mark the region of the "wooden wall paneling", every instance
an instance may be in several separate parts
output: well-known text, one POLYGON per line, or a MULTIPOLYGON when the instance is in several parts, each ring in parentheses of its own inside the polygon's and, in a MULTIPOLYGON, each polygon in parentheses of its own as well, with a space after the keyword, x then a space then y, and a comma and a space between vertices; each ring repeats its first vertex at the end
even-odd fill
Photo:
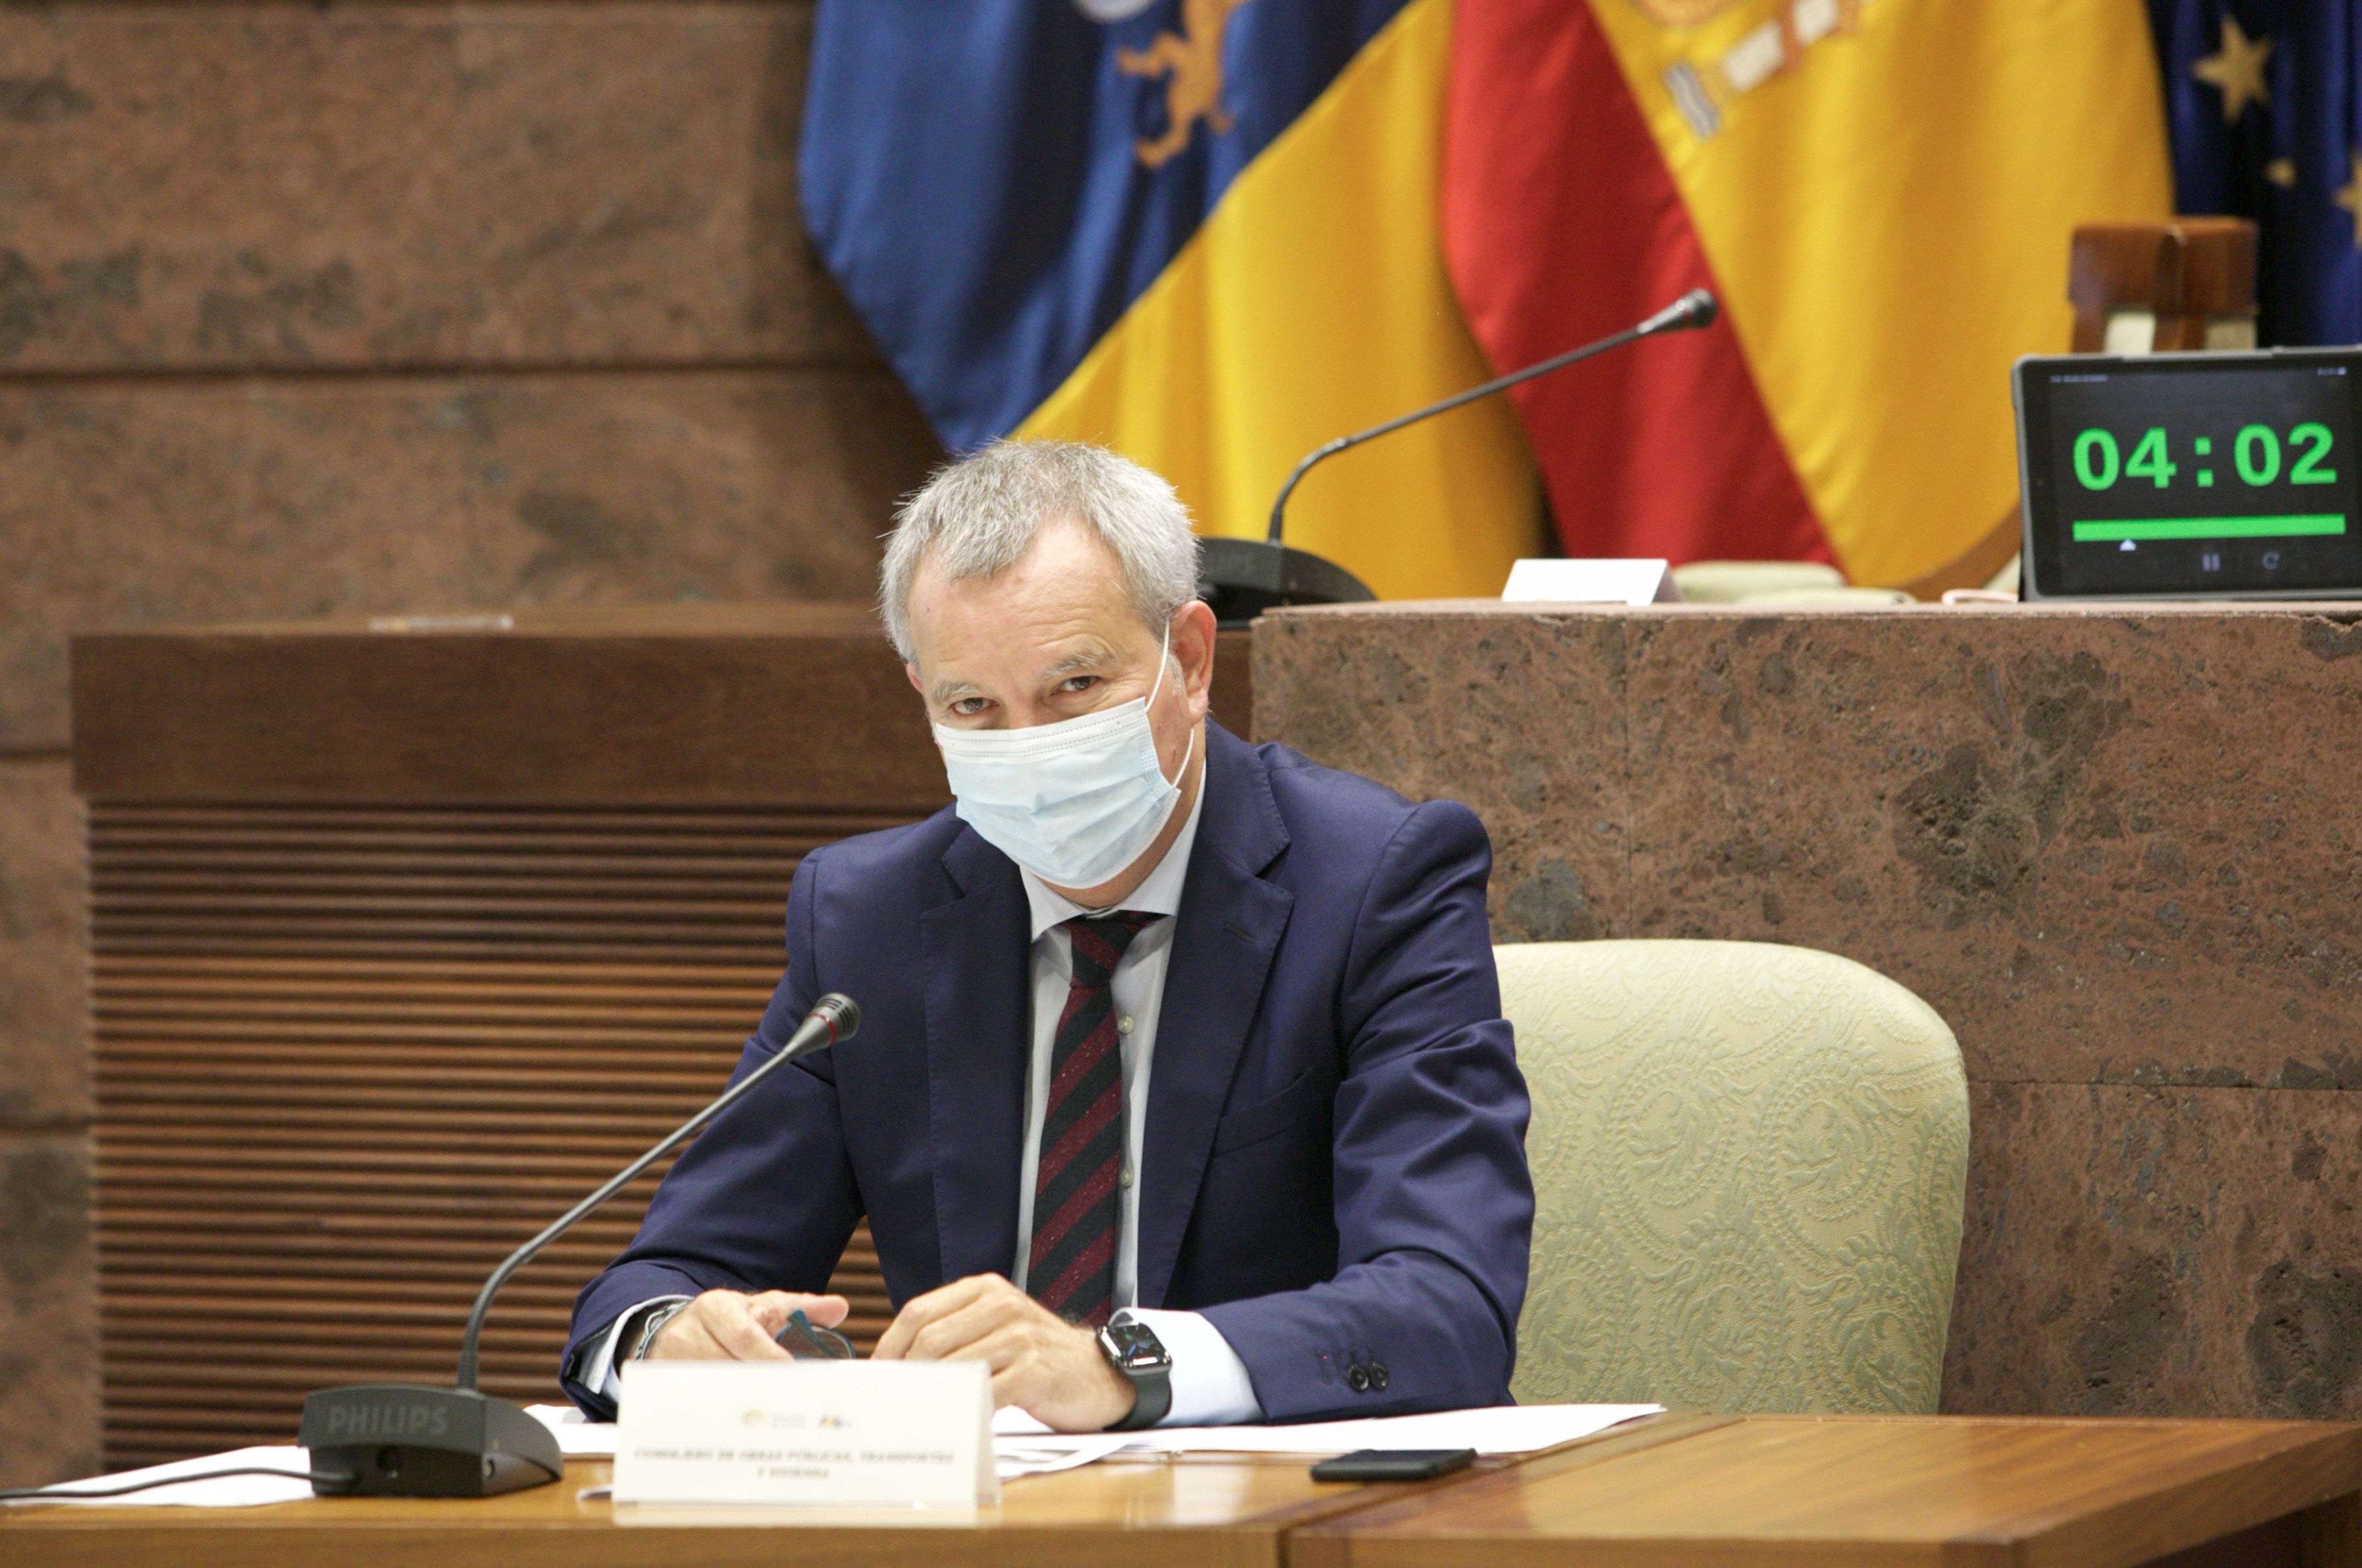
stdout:
MULTIPOLYGON (((858 802, 875 809, 923 816, 949 798, 921 703, 866 606, 770 604, 519 609, 500 616, 380 620, 425 631, 370 630, 367 621, 85 634, 76 639, 72 675, 75 785, 86 797, 152 801, 489 803, 646 806, 858 802)), ((1236 630, 1218 637, 1213 715, 1237 734, 1248 734, 1252 711, 1251 633, 1236 630)))
MULTIPOLYGON (((351 1380, 447 1378, 469 1302, 498 1257, 718 1091, 778 978, 784 892, 800 854, 834 838, 904 819, 855 813, 100 806, 92 810, 94 1033, 98 1062, 97 1196, 107 1461, 117 1465, 286 1437, 307 1389, 351 1380)), ((653 1174, 524 1271, 498 1299, 483 1346, 484 1387, 512 1398, 556 1399, 555 1362, 576 1289, 626 1241, 654 1185, 653 1174)), ((855 1300, 852 1332, 866 1342, 884 1327, 887 1300, 865 1233, 844 1258, 834 1286, 855 1300)))

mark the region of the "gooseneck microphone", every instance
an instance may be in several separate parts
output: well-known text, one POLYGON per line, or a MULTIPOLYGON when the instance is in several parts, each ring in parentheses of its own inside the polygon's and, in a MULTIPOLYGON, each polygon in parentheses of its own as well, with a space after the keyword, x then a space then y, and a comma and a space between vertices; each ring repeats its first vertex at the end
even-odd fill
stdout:
POLYGON ((519 1267, 787 1063, 852 1038, 858 1026, 859 1008, 848 996, 833 992, 822 997, 779 1050, 500 1263, 480 1291, 466 1324, 454 1388, 393 1385, 354 1386, 314 1392, 306 1397, 297 1442, 310 1451, 315 1494, 453 1497, 491 1496, 557 1481, 563 1473, 562 1454, 551 1430, 515 1404, 480 1393, 477 1388, 479 1341, 492 1299, 519 1267))
POLYGON ((1655 334, 1705 328, 1717 318, 1718 304, 1710 291, 1697 288, 1636 325, 1497 378, 1362 431, 1336 438, 1304 456, 1287 477, 1275 500, 1267 531, 1267 543, 1282 543, 1286 506, 1294 488, 1313 466, 1346 450, 1580 361, 1655 334))
POLYGON ((1285 510, 1293 490, 1311 467, 1352 447, 1589 357, 1649 336, 1707 326, 1717 317, 1717 303, 1706 290, 1694 290, 1637 325, 1485 382, 1364 430, 1339 437, 1308 454, 1288 475, 1274 502, 1264 540, 1211 537, 1200 540, 1199 596, 1214 608, 1220 625, 1242 628, 1263 610, 1282 605, 1362 602, 1376 597, 1354 576, 1330 561, 1284 543, 1285 510))

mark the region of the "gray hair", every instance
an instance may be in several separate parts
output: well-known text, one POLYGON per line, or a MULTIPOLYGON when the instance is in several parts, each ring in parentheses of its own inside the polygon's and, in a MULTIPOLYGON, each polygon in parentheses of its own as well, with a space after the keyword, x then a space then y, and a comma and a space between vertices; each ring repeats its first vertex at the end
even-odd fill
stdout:
POLYGON ((879 607, 890 641, 906 663, 913 660, 907 602, 920 563, 932 551, 946 578, 957 581, 993 577, 1022 558, 1043 523, 1065 516, 1091 529, 1117 559, 1134 610, 1160 635, 1175 611, 1198 595, 1198 548, 1185 507, 1167 480, 1104 447, 1076 442, 1000 441, 940 468, 900 508, 881 564, 879 607))

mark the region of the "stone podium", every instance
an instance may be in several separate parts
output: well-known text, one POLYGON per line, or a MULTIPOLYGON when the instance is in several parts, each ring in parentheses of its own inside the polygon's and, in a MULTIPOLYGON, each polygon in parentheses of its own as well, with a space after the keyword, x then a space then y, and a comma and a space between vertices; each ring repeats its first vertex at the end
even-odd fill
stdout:
POLYGON ((1794 943, 1850 956, 1916 991, 1956 1029, 1971 1079, 1972 1148, 1967 1221, 1943 1393, 1946 1411, 2362 1416, 2362 606, 1895 608, 1869 610, 1507 606, 1484 601, 1286 609, 1256 627, 1256 732, 1419 797, 1459 798, 1485 817, 1497 855, 1490 901, 1498 941, 1690 936, 1794 943))

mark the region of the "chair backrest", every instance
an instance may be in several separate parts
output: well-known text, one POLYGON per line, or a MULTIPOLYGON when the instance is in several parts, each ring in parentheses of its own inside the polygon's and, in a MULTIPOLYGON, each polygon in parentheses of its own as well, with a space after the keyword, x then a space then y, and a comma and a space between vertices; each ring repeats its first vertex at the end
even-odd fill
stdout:
POLYGON ((1904 987, 1850 960, 1814 950, 1757 943, 1639 940, 1505 946, 1496 949, 1504 1003, 1534 1102, 1528 1147, 1539 1203, 1513 1392, 1521 1401, 1649 1402, 1715 1411, 1926 1413, 1936 1410, 1962 1222, 1969 1127, 1964 1072, 1955 1038, 1941 1018, 1904 987))

